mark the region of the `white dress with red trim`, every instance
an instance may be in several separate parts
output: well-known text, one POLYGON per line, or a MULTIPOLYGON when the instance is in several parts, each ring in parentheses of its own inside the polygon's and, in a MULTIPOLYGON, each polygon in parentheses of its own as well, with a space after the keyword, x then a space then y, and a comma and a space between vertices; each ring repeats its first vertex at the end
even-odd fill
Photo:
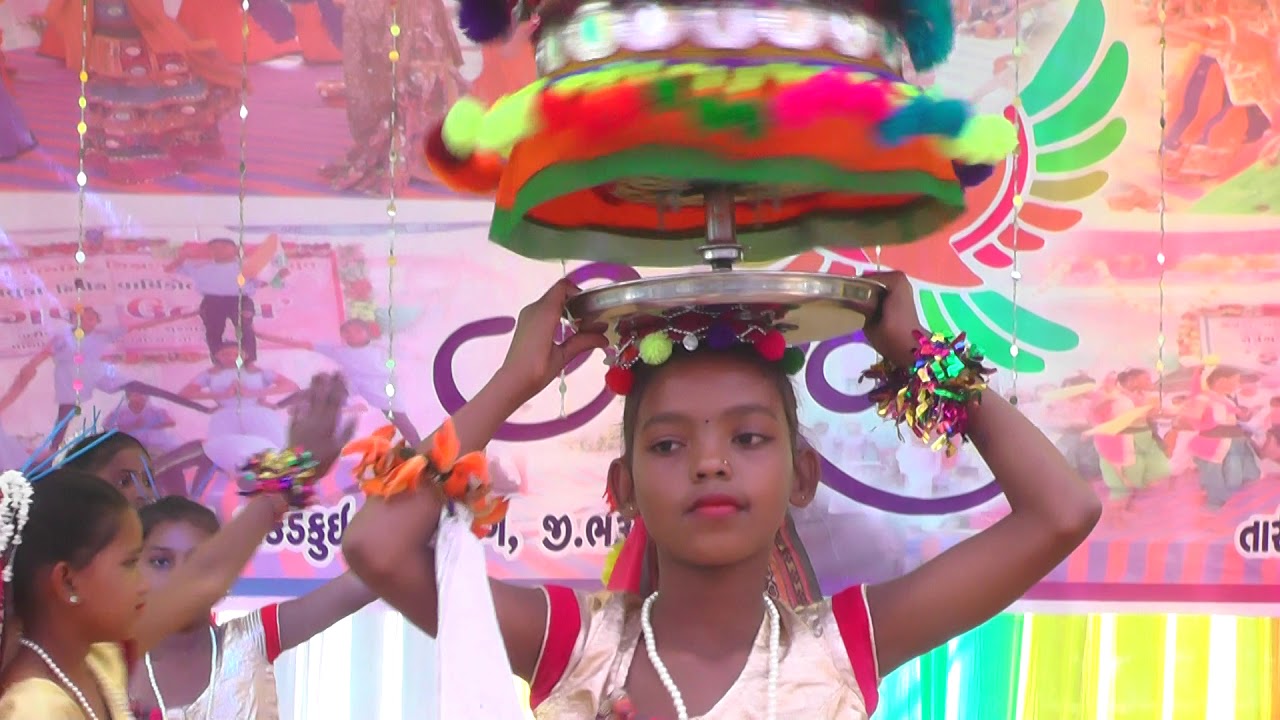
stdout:
MULTIPOLYGON (((631 663, 640 642, 640 596, 624 593, 579 594, 565 588, 548 586, 549 624, 530 695, 536 718, 596 718, 600 720, 632 720, 634 712, 624 689, 631 663)), ((777 717, 813 720, 868 720, 878 703, 878 678, 871 621, 866 607, 864 586, 855 586, 822 601, 795 609, 779 606, 783 625, 777 694, 777 717)), ((699 720, 764 720, 768 664, 768 633, 762 628, 740 677, 710 712, 699 720)))
POLYGON ((281 653, 277 604, 272 604, 217 626, 219 644, 218 665, 214 683, 185 708, 167 707, 168 717, 161 715, 160 710, 135 708, 135 714, 141 720, 279 720, 280 716, 273 663, 281 653))

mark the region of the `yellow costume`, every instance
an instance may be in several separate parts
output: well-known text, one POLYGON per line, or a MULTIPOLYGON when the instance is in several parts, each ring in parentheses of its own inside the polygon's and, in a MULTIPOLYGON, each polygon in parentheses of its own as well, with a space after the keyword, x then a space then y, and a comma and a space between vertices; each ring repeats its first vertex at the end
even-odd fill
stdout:
MULTIPOLYGON (((85 720, 87 715, 69 690, 59 683, 43 678, 28 678, 12 684, 0 698, 0 720, 85 720)), ((111 643, 103 643, 92 646, 87 661, 109 705, 110 717, 99 720, 134 720, 127 701, 127 671, 122 647, 111 643)))

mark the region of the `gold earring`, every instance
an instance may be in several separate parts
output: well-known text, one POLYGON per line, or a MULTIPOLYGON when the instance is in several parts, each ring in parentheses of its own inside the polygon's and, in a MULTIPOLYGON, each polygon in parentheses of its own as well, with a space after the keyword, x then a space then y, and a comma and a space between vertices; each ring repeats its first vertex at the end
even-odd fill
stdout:
POLYGON ((80 601, 79 595, 72 593, 69 598, 70 604, 74 605, 78 605, 80 601))

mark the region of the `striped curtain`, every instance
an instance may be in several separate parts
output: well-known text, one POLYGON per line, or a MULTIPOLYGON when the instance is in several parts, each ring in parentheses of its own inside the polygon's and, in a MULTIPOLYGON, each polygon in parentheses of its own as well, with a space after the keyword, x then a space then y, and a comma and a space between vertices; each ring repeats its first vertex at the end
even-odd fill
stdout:
POLYGON ((1280 719, 1280 620, 1217 615, 1003 615, 900 669, 884 680, 876 720, 1253 720, 1280 719))
MULTIPOLYGON (((873 720, 1277 720, 1280 716, 1280 620, 1219 615, 1076 615, 1006 614, 895 671, 881 683, 881 707, 873 720)), ((276 667, 283 720, 441 720, 434 716, 435 657, 432 641, 398 616, 377 603, 281 658, 276 667)))

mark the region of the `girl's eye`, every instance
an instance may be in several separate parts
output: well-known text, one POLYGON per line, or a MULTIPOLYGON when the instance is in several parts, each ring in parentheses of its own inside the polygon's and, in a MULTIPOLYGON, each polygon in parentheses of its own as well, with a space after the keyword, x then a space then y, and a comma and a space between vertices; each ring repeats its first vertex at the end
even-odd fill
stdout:
POLYGON ((744 447, 755 447, 767 442, 769 438, 761 434, 755 433, 741 433, 735 436, 734 441, 737 444, 744 447))
POLYGON ((655 453, 662 455, 669 454, 673 452, 677 449, 678 445, 677 441, 673 440, 660 440, 650 446, 650 450, 655 453))
POLYGON ((170 563, 170 560, 166 558, 154 558, 149 561, 150 566, 156 569, 167 569, 170 563))

